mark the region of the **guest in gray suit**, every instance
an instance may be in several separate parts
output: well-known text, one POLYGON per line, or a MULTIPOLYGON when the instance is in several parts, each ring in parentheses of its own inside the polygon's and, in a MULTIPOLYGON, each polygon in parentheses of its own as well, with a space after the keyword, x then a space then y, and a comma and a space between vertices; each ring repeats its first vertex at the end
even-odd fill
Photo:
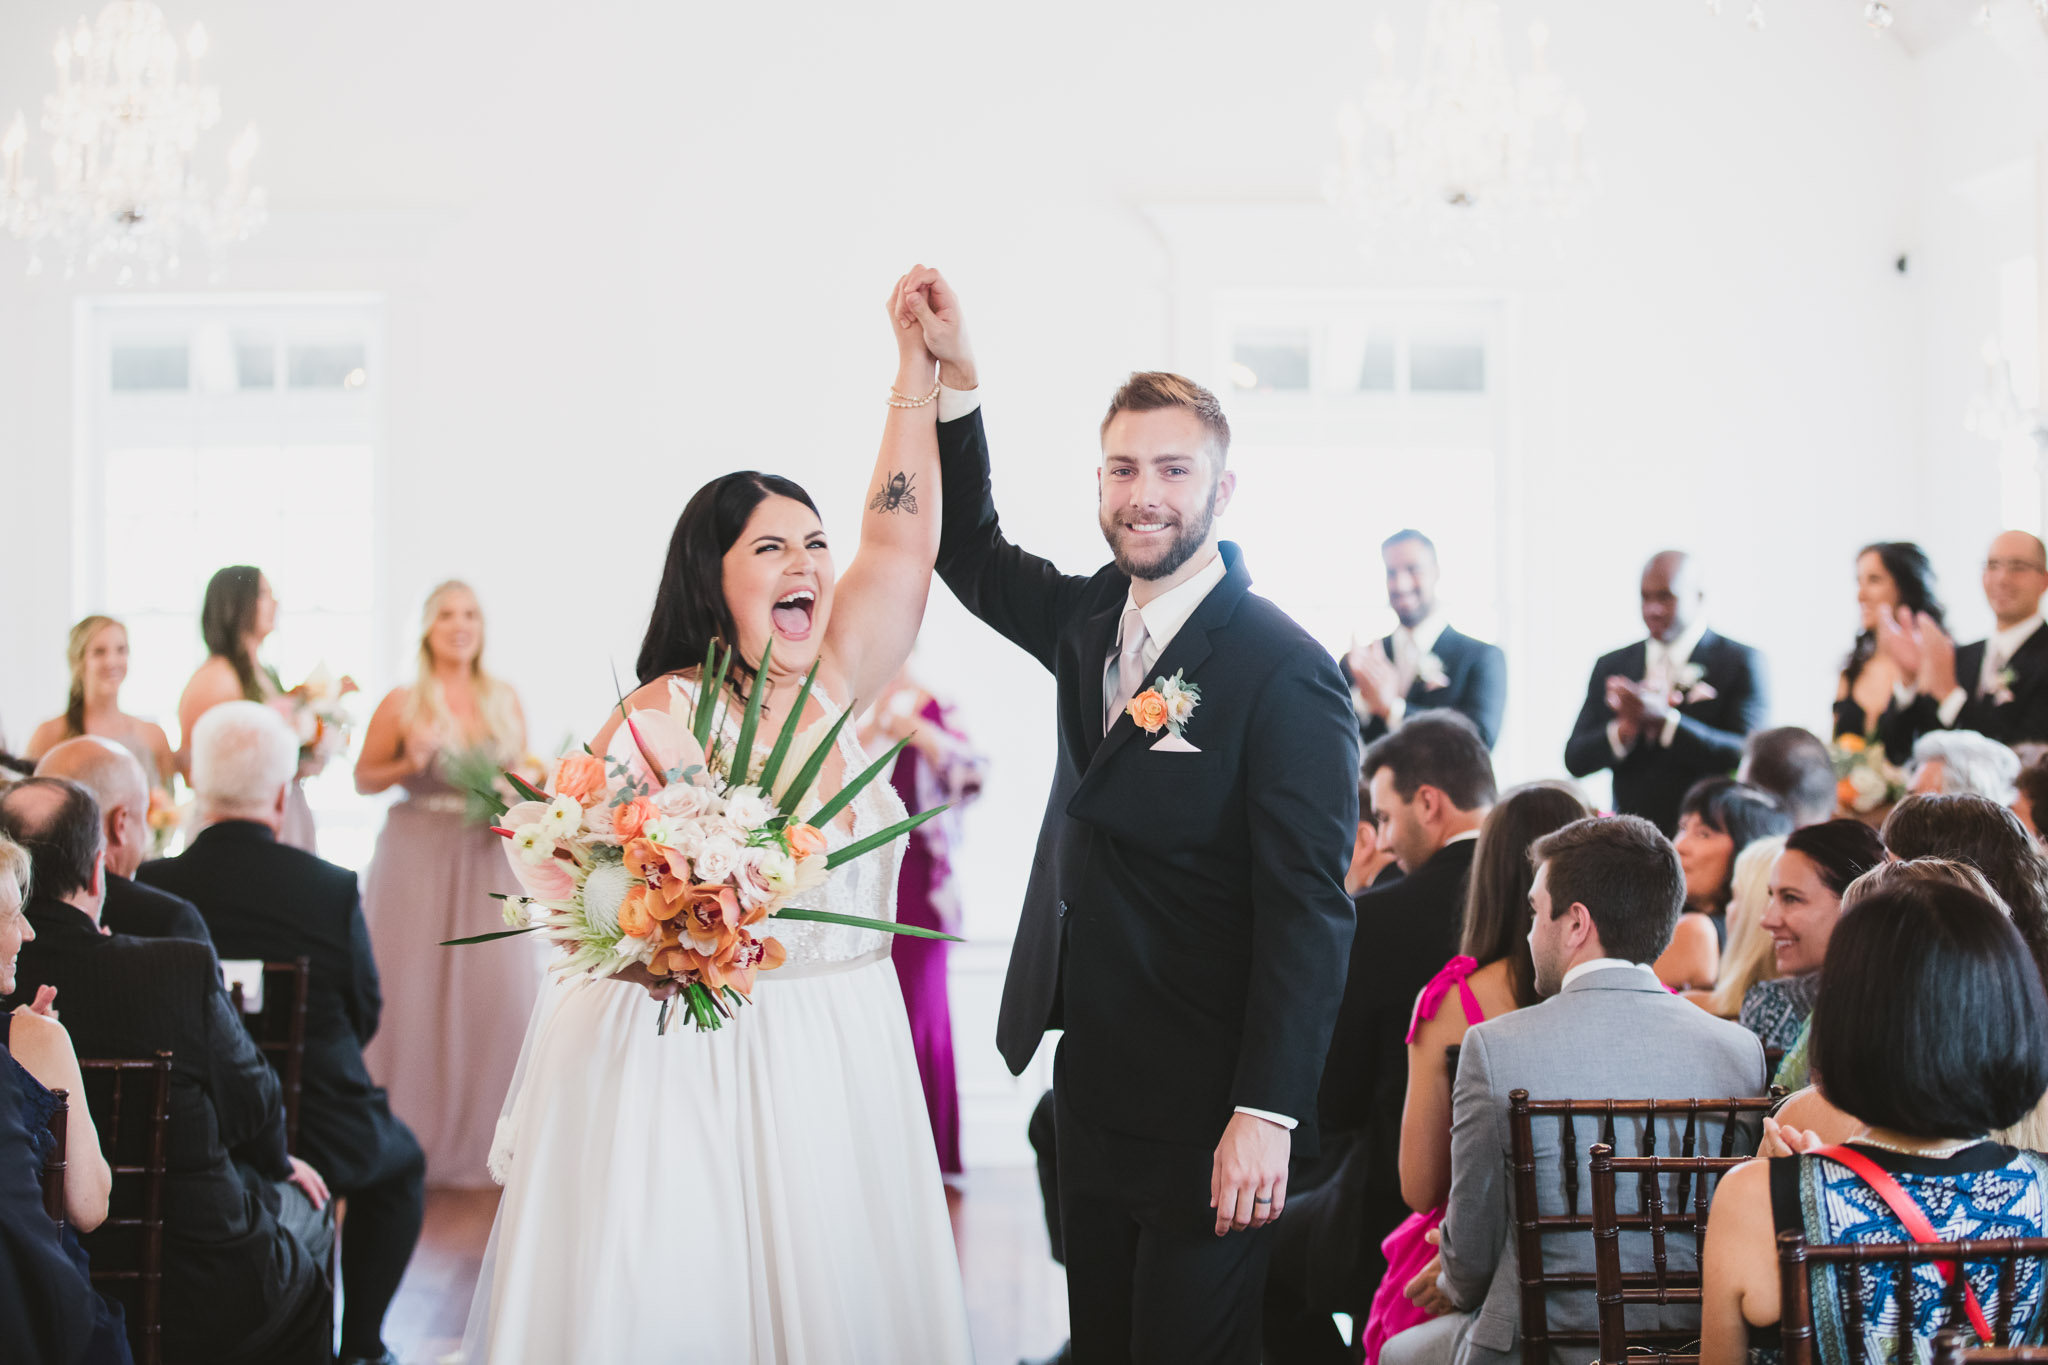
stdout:
MULTIPOLYGON (((1668 993, 1648 966, 1667 945, 1684 902, 1684 879, 1674 847, 1645 819, 1617 816, 1579 820, 1534 843, 1531 946, 1541 1004, 1477 1024, 1465 1034, 1453 1096, 1452 1183, 1438 1260, 1408 1287, 1409 1296, 1441 1316, 1391 1339, 1381 1351, 1381 1365, 1509 1365, 1519 1354, 1520 1293, 1510 1185, 1508 1095, 1521 1088, 1537 1099, 1726 1098, 1764 1093, 1764 1056, 1755 1036, 1668 993)), ((1560 1123, 1537 1120, 1533 1134, 1540 1209, 1564 1212, 1560 1123)), ((1553 1330, 1593 1330, 1596 1308, 1589 1292, 1553 1297, 1548 1317, 1553 1330)), ((1546 1270, 1593 1272, 1592 1238, 1548 1238, 1546 1270)), ((1642 1122, 1616 1121, 1617 1153, 1640 1152, 1642 1122)), ((1649 1244, 1623 1239, 1624 1270, 1649 1270, 1649 1244)), ((1654 1326, 1698 1326, 1697 1309, 1662 1309, 1654 1326)), ((1580 1198, 1591 1188, 1583 1147, 1596 1140, 1596 1125, 1580 1124, 1580 1198)), ((1669 1243, 1674 1269, 1692 1269, 1689 1238, 1669 1243)), ((1659 1133, 1658 1151, 1679 1151, 1681 1121, 1659 1133)), ((1619 1192, 1624 1213, 1635 1212, 1633 1186, 1619 1192)), ((1718 1128, 1699 1150, 1718 1150, 1718 1128)))

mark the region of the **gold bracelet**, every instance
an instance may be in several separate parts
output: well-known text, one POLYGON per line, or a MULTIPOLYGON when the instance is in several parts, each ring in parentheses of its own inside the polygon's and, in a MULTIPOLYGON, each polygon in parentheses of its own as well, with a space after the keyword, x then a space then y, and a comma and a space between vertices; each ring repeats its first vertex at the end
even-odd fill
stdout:
POLYGON ((891 386, 889 392, 890 396, 888 406, 901 409, 913 409, 925 407, 937 399, 943 386, 936 383, 934 389, 922 398, 914 398, 900 393, 891 386))

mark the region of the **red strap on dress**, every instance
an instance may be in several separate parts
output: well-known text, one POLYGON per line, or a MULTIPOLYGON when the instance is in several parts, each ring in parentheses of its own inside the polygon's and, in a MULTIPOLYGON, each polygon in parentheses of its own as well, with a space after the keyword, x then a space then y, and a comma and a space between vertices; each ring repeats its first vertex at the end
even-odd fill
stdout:
MULTIPOLYGON (((1892 1176, 1865 1154, 1844 1144, 1820 1149, 1811 1154, 1829 1159, 1848 1168, 1866 1183, 1890 1208, 1913 1241, 1919 1245, 1941 1241, 1926 1215, 1892 1176)), ((1988 1346, 1994 1344, 1994 1334, 1973 1289, 1966 1281, 1964 1285, 1964 1305, 1972 1327, 1982 1343, 1988 1346)), ((1956 1271, 1955 1262, 1941 1261, 1935 1264, 1945 1284, 1953 1283, 1956 1271)), ((1902 1324, 1902 1330, 1909 1330, 1910 1324, 1902 1324)), ((1912 1273, 1909 1262, 1905 1273, 1912 1273)))

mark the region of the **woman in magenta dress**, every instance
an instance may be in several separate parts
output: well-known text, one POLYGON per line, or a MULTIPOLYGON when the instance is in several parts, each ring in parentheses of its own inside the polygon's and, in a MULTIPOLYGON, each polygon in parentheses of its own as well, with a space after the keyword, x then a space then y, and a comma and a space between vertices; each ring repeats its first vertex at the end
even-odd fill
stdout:
POLYGON ((1407 1039, 1409 1070, 1401 1130, 1400 1179, 1404 1200, 1415 1212, 1381 1243, 1388 1267, 1359 1338, 1366 1365, 1376 1365, 1380 1349, 1390 1337, 1427 1320, 1428 1315, 1405 1295, 1409 1285, 1436 1257, 1434 1234, 1443 1217, 1451 1182, 1452 1061, 1448 1050, 1458 1046, 1469 1026, 1537 1002, 1529 944, 1529 890, 1534 876, 1527 849, 1537 839, 1593 812, 1566 784, 1534 783, 1511 791, 1494 806, 1482 826, 1470 876, 1460 951, 1420 993, 1407 1039))
POLYGON ((355 772, 356 787, 366 795, 402 786, 407 796, 389 808, 363 888, 365 915, 384 992, 383 1025, 364 1053, 371 1070, 426 1151, 430 1186, 481 1187, 489 1184, 488 1160, 500 1111, 544 972, 542 958, 526 939, 466 953, 438 945, 501 927, 500 903, 490 896, 520 892, 499 843, 462 788, 520 764, 525 750, 525 725, 517 694, 482 667, 483 619, 474 593, 459 581, 437 586, 426 602, 417 679, 385 696, 369 724, 355 772))
MULTIPOLYGON (((961 917, 948 854, 959 833, 958 812, 979 794, 984 764, 955 725, 949 711, 912 679, 906 668, 884 691, 863 726, 862 741, 871 752, 910 737, 892 771, 891 782, 910 810, 949 805, 947 813, 912 833, 904 855, 898 891, 898 918, 902 923, 958 934, 961 917)), ((912 1039, 942 1173, 961 1174, 959 1107, 948 992, 948 942, 898 936, 890 946, 909 1017, 912 1039)))

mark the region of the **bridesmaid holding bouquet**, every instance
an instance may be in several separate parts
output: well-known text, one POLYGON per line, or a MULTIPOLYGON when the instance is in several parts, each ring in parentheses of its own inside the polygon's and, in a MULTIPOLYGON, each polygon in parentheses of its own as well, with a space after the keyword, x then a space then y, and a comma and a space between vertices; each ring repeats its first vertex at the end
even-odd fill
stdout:
POLYGON ((355 771, 356 788, 367 796, 400 785, 406 796, 390 807, 366 876, 364 910, 385 990, 382 1027, 365 1052, 369 1067, 426 1150, 430 1185, 478 1188, 490 1184, 487 1161, 498 1116, 541 981, 539 950, 508 943, 489 953, 454 954, 436 945, 500 927, 499 903, 490 895, 520 893, 484 808, 463 789, 476 772, 493 779, 502 769, 521 767, 526 747, 524 719, 517 694, 483 666, 484 622, 476 596, 465 584, 451 580, 434 589, 425 603, 416 680, 385 695, 369 724, 355 771))

